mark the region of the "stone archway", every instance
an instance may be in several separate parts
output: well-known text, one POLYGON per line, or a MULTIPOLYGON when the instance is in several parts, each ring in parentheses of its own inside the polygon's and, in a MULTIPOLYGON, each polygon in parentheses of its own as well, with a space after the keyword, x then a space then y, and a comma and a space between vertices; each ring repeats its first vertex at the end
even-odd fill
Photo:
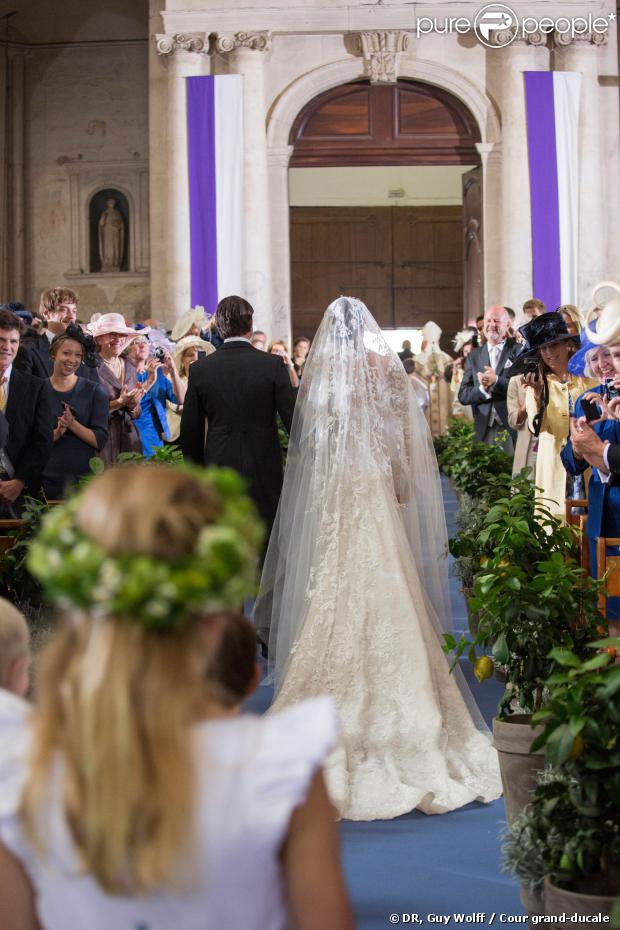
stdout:
MULTIPOLYGON (((267 130, 271 207, 273 294, 274 292, 274 326, 283 333, 290 332, 291 321, 290 230, 288 171, 294 151, 292 132, 306 108, 321 95, 342 85, 365 80, 360 59, 348 58, 319 68, 304 75, 287 87, 271 106, 268 117, 267 130)), ((420 82, 426 85, 431 94, 452 99, 455 107, 465 115, 471 129, 470 140, 477 153, 472 163, 479 165, 480 181, 478 189, 483 188, 483 178, 488 154, 500 137, 500 125, 495 107, 483 89, 459 72, 435 63, 404 56, 400 67, 403 82, 420 82)), ((481 265, 478 294, 484 295, 481 265)), ((480 229, 484 226, 481 214, 478 220, 480 229)), ((480 214, 485 211, 480 203, 480 214)))

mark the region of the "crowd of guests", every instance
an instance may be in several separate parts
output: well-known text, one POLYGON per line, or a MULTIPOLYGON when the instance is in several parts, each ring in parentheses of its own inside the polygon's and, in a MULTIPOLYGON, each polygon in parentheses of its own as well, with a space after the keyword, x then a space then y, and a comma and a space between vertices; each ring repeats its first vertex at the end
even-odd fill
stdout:
MULTIPOLYGON (((620 537, 620 307, 620 295, 583 315, 574 305, 564 305, 549 313, 543 302, 533 297, 525 302, 518 317, 512 309, 495 304, 476 320, 476 325, 457 333, 454 343, 456 358, 450 359, 439 347, 437 327, 429 323, 424 329, 423 351, 415 357, 406 344, 400 356, 411 377, 426 387, 425 407, 434 436, 444 431, 448 414, 472 420, 477 441, 499 445, 513 457, 513 475, 527 469, 541 504, 562 520, 579 511, 566 501, 579 500, 587 511, 586 532, 589 543, 589 568, 597 576, 597 539, 620 537)), ((608 618, 615 623, 618 613, 616 599, 608 599, 608 618)))
MULTIPOLYGON (((120 313, 95 314, 86 320, 80 318, 77 293, 67 287, 55 287, 42 292, 39 308, 34 314, 15 301, 0 308, 0 518, 15 518, 21 514, 26 496, 39 497, 43 492, 48 500, 60 500, 90 469, 90 460, 98 455, 108 468, 124 453, 142 453, 149 459, 161 445, 178 442, 190 365, 219 348, 223 340, 202 308, 190 309, 178 319, 171 333, 155 321, 139 324, 128 323, 120 313)), ((265 334, 256 330, 251 340, 254 347, 281 357, 294 388, 299 386, 310 339, 295 339, 292 356, 284 340, 267 341, 265 334)))

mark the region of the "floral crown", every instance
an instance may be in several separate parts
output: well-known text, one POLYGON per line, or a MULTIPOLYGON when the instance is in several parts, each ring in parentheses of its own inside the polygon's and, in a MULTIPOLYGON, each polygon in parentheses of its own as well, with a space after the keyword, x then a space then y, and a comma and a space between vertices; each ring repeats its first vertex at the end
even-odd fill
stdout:
POLYGON ((77 516, 82 500, 81 493, 48 512, 29 550, 26 567, 42 586, 48 599, 60 609, 76 609, 94 616, 110 616, 128 619, 153 631, 165 632, 183 627, 198 615, 241 606, 244 598, 256 593, 257 559, 264 532, 252 501, 247 497, 243 480, 231 469, 208 468, 195 475, 209 486, 219 501, 220 508, 214 523, 207 524, 198 534, 193 553, 168 562, 153 556, 130 553, 110 554, 78 527, 77 516))

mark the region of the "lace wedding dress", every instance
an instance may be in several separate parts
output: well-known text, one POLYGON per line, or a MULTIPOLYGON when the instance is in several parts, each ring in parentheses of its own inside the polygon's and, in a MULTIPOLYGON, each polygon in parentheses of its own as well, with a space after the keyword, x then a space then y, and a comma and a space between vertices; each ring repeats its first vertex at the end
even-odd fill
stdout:
POLYGON ((265 563, 254 619, 264 630, 271 620, 270 645, 276 694, 273 711, 315 695, 330 694, 338 705, 341 728, 340 743, 327 760, 326 775, 331 796, 342 817, 359 820, 392 818, 416 808, 430 814, 447 812, 474 800, 491 801, 502 793, 497 758, 483 722, 459 670, 452 676, 439 642, 449 623, 447 599, 447 538, 439 477, 428 428, 400 361, 388 347, 367 308, 359 301, 342 297, 329 306, 306 363, 292 429, 283 492, 265 563))

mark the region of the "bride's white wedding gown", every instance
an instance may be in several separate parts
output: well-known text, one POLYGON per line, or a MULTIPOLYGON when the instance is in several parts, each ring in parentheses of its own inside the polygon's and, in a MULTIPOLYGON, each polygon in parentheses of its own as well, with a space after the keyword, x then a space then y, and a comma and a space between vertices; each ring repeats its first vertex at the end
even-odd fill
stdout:
MULTIPOLYGON (((437 623, 428 593, 447 596, 432 585, 446 575, 433 575, 432 558, 445 561, 445 552, 434 552, 411 535, 443 541, 446 531, 423 523, 438 520, 436 463, 428 460, 428 443, 410 435, 412 429, 427 429, 402 369, 371 356, 365 370, 368 392, 352 399, 350 387, 333 403, 333 366, 320 372, 318 360, 307 362, 303 379, 315 373, 314 387, 307 382, 297 424, 292 433, 293 459, 289 463, 275 540, 271 542, 261 589, 276 592, 264 599, 273 609, 277 694, 273 711, 314 695, 331 694, 339 709, 341 740, 325 766, 329 792, 342 817, 359 820, 391 818, 418 808, 426 813, 444 813, 475 800, 490 801, 502 794, 498 763, 488 732, 478 729, 440 646, 437 623), (320 410, 326 381, 331 402, 327 411, 320 410), (383 407, 383 421, 371 420, 379 411, 383 407), (427 575, 422 579, 416 562, 421 563, 427 575), (308 415, 316 419, 308 430, 308 415)), ((313 349, 321 351, 320 331, 313 349)), ((333 338, 323 349, 334 352, 333 338)), ((364 331, 372 325, 362 316, 364 331)))

